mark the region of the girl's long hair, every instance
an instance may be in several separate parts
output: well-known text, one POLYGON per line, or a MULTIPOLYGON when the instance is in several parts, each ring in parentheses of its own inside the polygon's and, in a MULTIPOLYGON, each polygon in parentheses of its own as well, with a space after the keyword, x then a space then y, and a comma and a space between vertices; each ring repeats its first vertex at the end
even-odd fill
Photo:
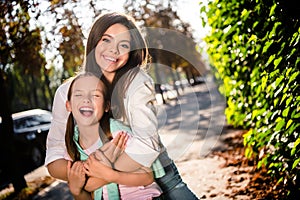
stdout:
MULTIPOLYGON (((72 112, 70 112, 67 122, 66 128, 65 139, 65 140, 67 151, 72 160, 75 161, 81 160, 80 157, 80 153, 77 148, 76 144, 73 138, 74 138, 75 120, 73 116, 72 112)), ((101 131, 99 130, 100 137, 105 144, 105 141, 110 140, 112 139, 112 135, 110 131, 109 119, 110 117, 108 112, 104 112, 103 116, 102 117, 99 122, 100 124, 100 130, 101 128, 104 134, 104 138, 101 134, 101 131)), ((80 73, 78 74, 69 81, 72 81, 69 88, 67 96, 68 101, 70 101, 71 100, 72 90, 74 83, 77 80, 83 77, 91 76, 95 76, 94 74, 89 72, 84 72, 86 73, 80 73)), ((106 104, 109 102, 107 88, 106 88, 102 91, 104 91, 105 103, 106 104)), ((100 78, 99 81, 101 81, 100 78)))

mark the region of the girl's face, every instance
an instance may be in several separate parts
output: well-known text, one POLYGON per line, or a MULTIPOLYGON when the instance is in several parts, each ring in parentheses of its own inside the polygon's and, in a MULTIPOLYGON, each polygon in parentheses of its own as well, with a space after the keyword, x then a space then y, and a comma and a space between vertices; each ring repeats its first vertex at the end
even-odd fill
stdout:
POLYGON ((130 40, 131 40, 129 31, 124 25, 120 24, 114 24, 108 28, 99 41, 96 47, 95 54, 96 61, 107 80, 112 81, 117 70, 124 66, 127 62, 129 58, 129 54, 131 46, 130 45, 130 40))
POLYGON ((97 77, 91 76, 85 76, 81 77, 74 82, 72 88, 70 101, 67 101, 66 106, 68 111, 72 112, 77 124, 82 125, 88 126, 99 123, 99 121, 103 115, 104 111, 108 111, 108 105, 106 105, 105 98, 104 94, 105 94, 104 90, 105 86, 97 77))

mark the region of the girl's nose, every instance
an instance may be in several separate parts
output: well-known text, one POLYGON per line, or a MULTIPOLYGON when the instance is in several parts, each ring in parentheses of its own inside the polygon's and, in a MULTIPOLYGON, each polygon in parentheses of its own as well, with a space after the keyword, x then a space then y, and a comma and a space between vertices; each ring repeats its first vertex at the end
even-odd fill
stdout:
POLYGON ((85 97, 83 101, 85 103, 90 103, 91 102, 90 97, 85 97))

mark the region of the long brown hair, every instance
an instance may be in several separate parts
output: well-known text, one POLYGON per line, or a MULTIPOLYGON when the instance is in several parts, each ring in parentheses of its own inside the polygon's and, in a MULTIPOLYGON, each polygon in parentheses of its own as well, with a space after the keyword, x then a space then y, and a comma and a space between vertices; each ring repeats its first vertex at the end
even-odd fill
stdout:
POLYGON ((116 74, 112 83, 110 84, 104 80, 107 85, 108 85, 110 94, 112 94, 114 89, 116 96, 110 97, 113 98, 112 104, 112 108, 117 108, 118 110, 116 118, 120 118, 121 117, 125 119, 126 115, 124 106, 123 99, 128 88, 130 84, 138 72, 142 68, 146 68, 146 64, 147 64, 150 57, 148 51, 147 45, 144 38, 135 23, 134 19, 127 15, 115 12, 112 12, 99 16, 94 23, 90 31, 85 52, 85 61, 84 70, 93 73, 99 77, 102 75, 101 69, 96 62, 95 55, 95 48, 105 32, 110 27, 115 24, 121 24, 128 28, 131 38, 130 42, 131 50, 130 48, 129 58, 127 62, 124 66, 117 70, 116 74))
MULTIPOLYGON (((77 148, 75 141, 73 140, 74 136, 75 120, 73 116, 72 112, 70 112, 67 122, 66 129, 65 140, 67 151, 69 155, 72 159, 73 161, 77 161, 80 160, 80 154, 77 148)), ((104 134, 104 138, 101 134, 101 132, 99 132, 101 138, 104 144, 104 139, 110 140, 112 139, 112 135, 110 131, 109 120, 109 113, 105 111, 102 117, 99 122, 100 124, 100 130, 101 128, 104 134)), ((68 101, 72 100, 71 99, 72 91, 73 86, 76 81, 77 80, 83 77, 94 76, 96 76, 92 73, 88 72, 84 72, 78 74, 69 81, 72 81, 69 88, 67 96, 68 101)), ((105 104, 109 102, 109 97, 108 93, 107 88, 104 88, 104 92, 105 104)), ((101 81, 100 78, 99 81, 101 81)))

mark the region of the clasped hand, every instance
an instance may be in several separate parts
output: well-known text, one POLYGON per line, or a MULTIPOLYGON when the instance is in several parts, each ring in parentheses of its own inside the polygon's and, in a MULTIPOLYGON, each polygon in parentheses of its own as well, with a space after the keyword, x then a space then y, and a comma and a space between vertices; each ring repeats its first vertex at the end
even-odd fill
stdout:
POLYGON ((117 135, 112 141, 105 144, 99 149, 94 152, 95 153, 90 154, 89 158, 84 162, 85 173, 89 176, 98 178, 111 182, 111 178, 113 177, 114 170, 114 164, 115 162, 118 158, 124 151, 129 137, 127 133, 125 132, 121 132, 117 134, 117 135))

